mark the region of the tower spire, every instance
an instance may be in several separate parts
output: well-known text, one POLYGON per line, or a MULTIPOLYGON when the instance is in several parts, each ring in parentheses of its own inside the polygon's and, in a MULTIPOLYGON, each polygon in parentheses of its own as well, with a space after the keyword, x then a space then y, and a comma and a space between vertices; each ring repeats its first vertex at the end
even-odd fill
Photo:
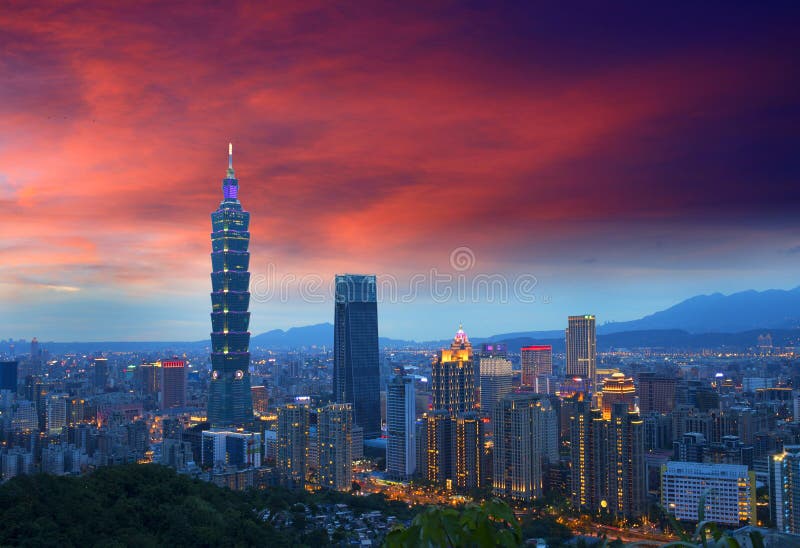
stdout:
POLYGON ((228 168, 226 174, 226 178, 232 179, 235 178, 235 175, 233 167, 233 160, 232 143, 229 142, 228 151, 228 168))

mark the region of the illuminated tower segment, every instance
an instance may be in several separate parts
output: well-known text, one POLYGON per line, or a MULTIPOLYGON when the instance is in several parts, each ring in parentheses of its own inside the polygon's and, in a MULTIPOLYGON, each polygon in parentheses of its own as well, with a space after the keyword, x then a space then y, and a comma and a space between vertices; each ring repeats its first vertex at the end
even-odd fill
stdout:
POLYGON ((208 418, 213 427, 226 427, 245 424, 253 420, 252 400, 249 371, 249 291, 249 213, 243 210, 238 198, 238 183, 232 166, 232 147, 229 143, 229 164, 223 184, 223 199, 218 209, 211 214, 213 231, 211 235, 212 245, 212 294, 211 332, 212 350, 211 354, 212 370, 208 406, 208 418))

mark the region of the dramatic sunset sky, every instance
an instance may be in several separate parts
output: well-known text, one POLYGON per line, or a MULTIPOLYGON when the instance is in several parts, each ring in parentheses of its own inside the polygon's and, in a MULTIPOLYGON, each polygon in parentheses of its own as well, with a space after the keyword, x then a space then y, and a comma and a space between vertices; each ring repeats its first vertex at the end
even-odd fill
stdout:
POLYGON ((594 2, 557 9, 532 2, 210 2, 131 2, 34 3, 4 1, 0 7, 0 336, 48 340, 200 340, 210 332, 210 214, 220 202, 228 142, 232 140, 242 202, 252 215, 251 272, 260 285, 252 306, 252 333, 332 320, 334 309, 326 286, 337 271, 396 276, 401 298, 379 304, 381 335, 422 339, 448 337, 462 320, 468 333, 482 336, 505 331, 564 328, 567 313, 596 313, 599 322, 634 319, 699 293, 795 287, 800 284, 800 12, 797 3, 713 3, 594 2), (482 273, 526 281, 525 300, 515 296, 455 295, 460 275, 468 286, 482 273), (434 268, 436 276, 453 275, 452 297, 435 303, 426 287, 434 268), (454 270, 450 256, 459 247, 473 263, 454 270), (406 299, 410 280, 424 280, 417 296, 406 299), (285 300, 276 286, 282 278, 289 289, 285 300))

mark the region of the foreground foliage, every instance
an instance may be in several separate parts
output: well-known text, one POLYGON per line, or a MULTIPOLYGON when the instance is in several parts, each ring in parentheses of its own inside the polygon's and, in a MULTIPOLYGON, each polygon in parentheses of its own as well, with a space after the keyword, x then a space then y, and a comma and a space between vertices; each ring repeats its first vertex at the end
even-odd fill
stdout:
POLYGON ((468 504, 461 509, 445 507, 431 507, 416 516, 409 527, 392 531, 387 536, 385 545, 389 548, 414 547, 468 547, 487 546, 516 547, 522 544, 522 532, 520 524, 510 507, 499 499, 493 499, 480 504, 468 504))
MULTIPOLYGON (((375 510, 406 520, 413 518, 409 526, 391 531, 384 542, 389 547, 444 547, 521 546, 525 538, 544 537, 552 547, 570 541, 570 532, 552 519, 528 518, 521 524, 509 506, 497 499, 461 507, 430 507, 420 512, 379 495, 360 496, 335 492, 309 493, 278 488, 238 493, 176 474, 173 470, 156 465, 130 465, 104 468, 84 477, 20 476, 0 486, 0 546, 245 546, 331 546, 327 532, 306 521, 305 508, 314 513, 319 504, 346 504, 355 514, 375 510), (289 512, 292 526, 278 529, 270 519, 261 519, 266 509, 273 515, 289 512)), ((689 548, 738 547, 739 543, 728 533, 711 522, 701 520, 694 533, 684 532, 673 516, 668 518, 682 539, 667 546, 689 548)), ((576 546, 611 547, 622 543, 579 538, 576 546)), ((335 544, 347 544, 347 531, 337 531, 332 538, 335 544)), ((753 548, 764 548, 761 536, 754 532, 749 539, 753 548)))
POLYGON ((81 477, 58 477, 46 475, 22 476, 13 479, 0 488, 0 545, 39 546, 152 546, 244 545, 267 544, 277 546, 288 546, 292 539, 259 519, 246 497, 212 485, 177 475, 174 471, 155 465, 132 465, 99 469, 96 473, 81 477))
POLYGON ((177 474, 171 469, 155 465, 128 465, 104 468, 84 477, 60 477, 45 475, 20 476, 0 486, 0 545, 35 546, 276 546, 330 546, 328 533, 307 522, 302 509, 305 505, 313 509, 322 504, 344 503, 357 514, 374 510, 409 520, 413 515, 407 506, 378 495, 360 496, 334 492, 309 493, 273 487, 262 491, 235 492, 177 474), (279 528, 258 516, 263 511, 291 513, 293 526, 289 528, 279 528))

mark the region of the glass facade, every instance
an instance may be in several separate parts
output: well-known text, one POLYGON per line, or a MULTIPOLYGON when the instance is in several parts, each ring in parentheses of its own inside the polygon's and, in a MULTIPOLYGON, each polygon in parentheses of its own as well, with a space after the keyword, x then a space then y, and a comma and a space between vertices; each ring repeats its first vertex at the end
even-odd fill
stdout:
POLYGON ((18 374, 18 361, 0 361, 0 390, 9 390, 13 392, 17 392, 18 374))
POLYGON ((364 430, 364 439, 375 438, 381 436, 381 420, 376 281, 375 275, 358 275, 346 274, 336 276, 335 283, 334 372, 334 396, 337 403, 351 403, 353 407, 353 421, 364 430))
POLYGON ((211 354, 212 370, 208 403, 208 419, 214 427, 226 427, 243 425, 253 420, 253 415, 249 368, 250 357, 249 348, 249 267, 249 213, 243 210, 238 197, 238 182, 229 159, 229 167, 223 183, 223 199, 218 209, 211 214, 212 224, 212 271, 211 354))

